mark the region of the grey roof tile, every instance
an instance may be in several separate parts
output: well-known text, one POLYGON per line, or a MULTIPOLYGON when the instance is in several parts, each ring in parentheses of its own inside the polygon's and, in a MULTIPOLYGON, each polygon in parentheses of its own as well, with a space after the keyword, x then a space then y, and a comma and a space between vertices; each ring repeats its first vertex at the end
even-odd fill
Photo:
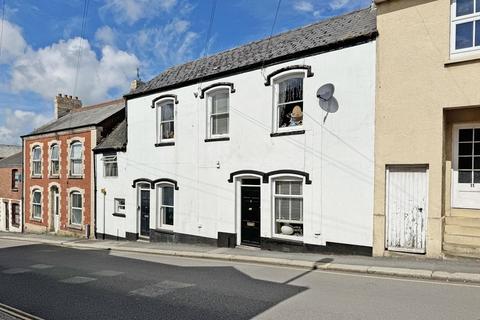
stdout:
POLYGON ((124 120, 118 124, 116 128, 113 129, 111 133, 104 138, 94 149, 94 151, 118 150, 124 150, 126 146, 127 142, 127 124, 126 120, 124 120))
POLYGON ((54 120, 26 135, 23 137, 45 133, 54 132, 75 128, 84 127, 98 124, 118 112, 124 108, 124 99, 119 99, 117 100, 109 101, 98 105, 83 107, 75 111, 70 113, 59 119, 54 120))
POLYGON ((368 8, 325 20, 300 28, 276 35, 271 38, 257 41, 210 56, 169 68, 151 80, 125 96, 128 98, 154 91, 159 91, 204 78, 250 68, 261 67, 262 63, 273 63, 288 59, 295 55, 302 56, 312 51, 319 52, 330 50, 335 47, 340 47, 347 42, 364 41, 372 39, 377 36, 376 19, 376 9, 368 8))
POLYGON ((14 154, 10 156, 0 160, 0 168, 17 167, 22 166, 23 160, 23 154, 20 150, 20 152, 14 154))
POLYGON ((22 150, 22 148, 21 146, 2 144, 0 144, 0 159, 8 157, 22 150))

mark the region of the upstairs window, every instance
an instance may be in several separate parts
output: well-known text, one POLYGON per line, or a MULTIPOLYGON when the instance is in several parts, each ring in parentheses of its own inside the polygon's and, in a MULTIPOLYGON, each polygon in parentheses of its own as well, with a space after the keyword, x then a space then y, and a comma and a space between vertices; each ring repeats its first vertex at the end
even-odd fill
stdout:
POLYGON ((70 175, 73 176, 81 176, 83 173, 83 169, 82 148, 82 143, 77 141, 78 142, 73 142, 70 147, 70 175))
POLYGON ((211 138, 228 135, 229 131, 229 89, 220 89, 208 94, 207 104, 208 112, 208 125, 207 123, 209 137, 211 138))
POLYGON ((289 131, 293 129, 299 130, 303 125, 303 76, 296 75, 286 78, 284 78, 276 82, 274 87, 275 93, 275 108, 274 112, 275 116, 275 122, 274 131, 289 131))
POLYGON ((41 174, 41 165, 42 167, 41 158, 41 150, 40 146, 37 146, 32 149, 32 175, 35 176, 40 176, 41 174))
POLYGON ((459 55, 472 52, 480 49, 480 0, 453 0, 451 7, 451 53, 454 55, 459 55))
POLYGON ((58 144, 54 144, 51 146, 50 153, 50 173, 52 176, 56 176, 59 175, 59 148, 58 144))
POLYGON ((42 196, 40 190, 33 190, 32 195, 32 218, 38 220, 40 220, 42 216, 42 205, 41 200, 42 202, 42 196))
POLYGON ((12 171, 11 182, 11 189, 16 190, 18 190, 20 185, 20 180, 21 180, 19 171, 17 169, 13 169, 12 171))
POLYGON ((101 159, 103 160, 104 168, 104 176, 107 177, 116 177, 118 176, 118 172, 117 155, 106 155, 101 159))
POLYGON ((157 103, 157 114, 158 134, 157 141, 158 143, 167 142, 173 142, 175 135, 175 128, 174 103, 173 99, 157 103))

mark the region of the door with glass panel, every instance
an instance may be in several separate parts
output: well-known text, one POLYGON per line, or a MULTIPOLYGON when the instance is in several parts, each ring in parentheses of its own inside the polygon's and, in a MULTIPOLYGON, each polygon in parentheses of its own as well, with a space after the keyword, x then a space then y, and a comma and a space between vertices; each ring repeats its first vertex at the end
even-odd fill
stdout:
POLYGON ((149 228, 150 222, 150 185, 146 184, 145 185, 141 184, 139 188, 139 200, 138 198, 139 203, 138 207, 140 218, 140 235, 149 237, 150 232, 150 226, 149 228))

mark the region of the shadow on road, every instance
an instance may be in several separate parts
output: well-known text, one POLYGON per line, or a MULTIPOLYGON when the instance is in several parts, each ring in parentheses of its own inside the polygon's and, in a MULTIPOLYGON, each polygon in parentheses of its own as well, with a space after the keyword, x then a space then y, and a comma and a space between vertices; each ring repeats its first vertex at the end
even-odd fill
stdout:
POLYGON ((280 283, 254 279, 230 266, 185 267, 113 256, 106 251, 94 251, 80 250, 44 245, 30 245, 0 249, 0 302, 47 319, 249 319, 304 291, 305 287, 294 286, 289 283, 311 271, 307 272, 284 283, 280 283))

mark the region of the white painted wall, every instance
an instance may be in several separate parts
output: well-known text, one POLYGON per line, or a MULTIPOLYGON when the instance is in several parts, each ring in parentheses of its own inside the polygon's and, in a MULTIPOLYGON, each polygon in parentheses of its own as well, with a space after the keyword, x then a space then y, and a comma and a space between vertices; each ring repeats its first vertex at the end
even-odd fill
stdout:
MULTIPOLYGON (((272 86, 266 86, 260 69, 202 83, 203 88, 213 83, 226 81, 234 83, 236 92, 230 95, 230 141, 206 143, 206 99, 195 98, 194 93, 198 91, 198 84, 134 99, 128 101, 128 145, 126 153, 119 153, 119 177, 104 179, 101 155, 97 155, 97 230, 102 233, 103 223, 101 216, 103 199, 100 189, 107 188, 106 205, 107 234, 123 236, 125 231, 138 233, 136 190, 131 186, 134 179, 141 178, 155 179, 166 178, 177 180, 179 189, 175 195, 175 232, 215 238, 218 232, 235 233, 238 227, 235 197, 237 184, 226 182, 231 172, 248 169, 266 172, 281 169, 292 169, 308 172, 313 184, 304 186, 304 243, 323 245, 327 242, 372 246, 375 69, 375 41, 357 46, 291 61, 266 68, 264 75, 286 66, 302 64, 311 65, 315 76, 304 79, 304 135, 269 137, 272 130, 272 86), (176 146, 156 147, 156 111, 150 107, 153 99, 165 93, 177 94, 179 102, 176 107, 176 146), (335 95, 340 105, 339 112, 329 115, 323 127, 325 112, 318 107, 317 88, 326 83, 333 83, 336 87, 335 95), (113 197, 125 197, 127 218, 112 217, 113 197), (220 168, 215 168, 218 160, 220 168)), ((273 223, 271 184, 262 184, 262 237, 272 237, 273 223)), ((151 228, 155 228, 156 200, 152 189, 151 206, 151 228)))

